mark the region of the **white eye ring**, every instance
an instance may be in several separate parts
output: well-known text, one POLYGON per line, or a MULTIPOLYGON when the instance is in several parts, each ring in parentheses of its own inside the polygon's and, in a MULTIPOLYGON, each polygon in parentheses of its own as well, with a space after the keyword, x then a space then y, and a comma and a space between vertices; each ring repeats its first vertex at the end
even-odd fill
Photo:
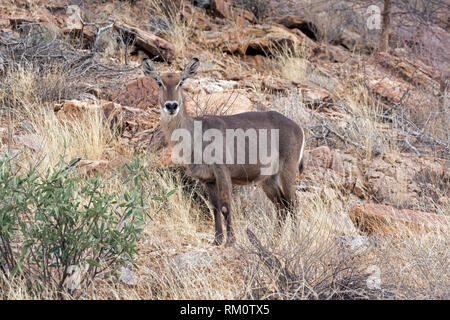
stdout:
POLYGON ((177 84, 177 88, 182 86, 184 84, 184 80, 179 80, 181 81, 177 84))

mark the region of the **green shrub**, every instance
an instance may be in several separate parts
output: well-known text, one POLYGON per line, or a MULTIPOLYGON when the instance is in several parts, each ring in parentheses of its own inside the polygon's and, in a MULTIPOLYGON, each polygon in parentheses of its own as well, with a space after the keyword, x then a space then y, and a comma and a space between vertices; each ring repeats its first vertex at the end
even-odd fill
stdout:
MULTIPOLYGON (((56 289, 59 293, 66 292, 73 295, 76 289, 86 289, 95 277, 101 274, 108 276, 126 261, 132 262, 137 250, 136 243, 148 217, 147 199, 141 186, 142 180, 150 178, 137 158, 132 164, 123 166, 118 174, 129 173, 122 183, 122 190, 114 194, 108 194, 102 190, 110 179, 102 180, 99 174, 93 178, 84 179, 78 176, 71 165, 65 165, 61 162, 55 169, 47 171, 45 175, 39 176, 35 168, 31 168, 25 173, 14 172, 9 157, 0 158, 0 270, 7 276, 20 276, 28 280, 31 290, 42 290, 43 287, 56 289)), ((153 198, 154 201, 165 201, 171 192, 153 198)))

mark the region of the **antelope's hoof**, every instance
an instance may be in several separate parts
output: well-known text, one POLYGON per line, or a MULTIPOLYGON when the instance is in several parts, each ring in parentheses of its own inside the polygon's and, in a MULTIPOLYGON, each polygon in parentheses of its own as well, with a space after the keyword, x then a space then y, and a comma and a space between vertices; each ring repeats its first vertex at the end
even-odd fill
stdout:
POLYGON ((223 243, 223 237, 216 237, 212 243, 212 245, 219 246, 223 243))
POLYGON ((235 243, 235 239, 233 238, 231 239, 227 239, 226 244, 225 242, 225 247, 234 247, 235 243))

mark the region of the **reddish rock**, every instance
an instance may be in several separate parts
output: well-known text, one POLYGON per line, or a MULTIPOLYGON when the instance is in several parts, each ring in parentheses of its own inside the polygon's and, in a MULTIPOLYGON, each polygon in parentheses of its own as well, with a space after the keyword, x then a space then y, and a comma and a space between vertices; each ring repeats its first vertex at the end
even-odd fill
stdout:
POLYGON ((77 163, 78 173, 89 175, 92 176, 111 168, 112 166, 111 162, 107 160, 82 160, 77 163))
POLYGON ((332 157, 330 148, 327 146, 320 146, 310 151, 308 155, 308 159, 309 165, 315 167, 330 168, 332 164, 332 157))
POLYGON ((400 210, 387 205, 377 204, 357 204, 352 207, 349 212, 349 215, 352 220, 358 227, 367 232, 378 232, 392 234, 398 236, 404 235, 405 226, 408 231, 416 232, 438 230, 448 230, 449 226, 450 226, 448 220, 444 216, 420 211, 408 210, 400 210))
POLYGON ((313 25, 310 20, 302 16, 296 15, 288 15, 277 20, 277 24, 278 23, 286 27, 291 29, 295 28, 297 29, 301 29, 308 24, 312 26, 313 25))
POLYGON ((128 83, 123 89, 119 89, 114 92, 112 96, 112 100, 117 103, 121 104, 123 106, 128 106, 135 107, 141 109, 146 109, 156 105, 158 101, 159 89, 158 85, 156 84, 154 80, 144 76, 139 77, 139 78, 128 83))
POLYGON ((181 13, 185 21, 187 22, 195 28, 197 29, 204 30, 210 30, 214 28, 214 26, 210 21, 208 17, 201 11, 197 10, 194 8, 188 3, 184 3, 183 9, 182 9, 181 13))
POLYGON ((175 56, 175 49, 173 45, 169 42, 161 38, 150 32, 139 29, 139 28, 115 22, 114 27, 120 31, 127 33, 134 41, 136 47, 141 48, 149 53, 153 57, 158 57, 166 62, 171 63, 175 56))
POLYGON ((384 78, 378 81, 377 79, 369 81, 369 87, 374 93, 390 102, 395 103, 399 103, 401 100, 405 92, 407 92, 407 87, 400 82, 388 78, 384 78))
POLYGON ((325 89, 312 85, 298 84, 297 87, 298 87, 300 92, 303 99, 303 102, 311 104, 319 104, 322 102, 331 102, 332 98, 330 92, 325 89))
POLYGON ((265 64, 265 57, 261 55, 247 55, 243 57, 243 59, 245 62, 258 69, 263 68, 264 68, 265 64))
POLYGON ((284 92, 290 90, 293 86, 292 82, 275 78, 269 77, 271 78, 264 78, 262 82, 261 89, 267 91, 271 93, 277 93, 284 92))
POLYGON ((74 100, 66 100, 61 103, 55 104, 54 109, 56 115, 60 121, 71 121, 80 119, 89 121, 92 115, 92 113, 99 109, 99 106, 97 104, 90 102, 74 100))
POLYGON ((227 1, 223 0, 211 0, 210 5, 210 10, 217 16, 221 18, 231 19, 232 18, 231 14, 231 10, 229 5, 227 1))
POLYGON ((195 100, 189 99, 186 102, 186 108, 188 113, 192 116, 201 116, 207 114, 217 114, 230 115, 244 112, 255 111, 253 104, 250 99, 236 91, 221 91, 207 94, 198 95, 195 100))

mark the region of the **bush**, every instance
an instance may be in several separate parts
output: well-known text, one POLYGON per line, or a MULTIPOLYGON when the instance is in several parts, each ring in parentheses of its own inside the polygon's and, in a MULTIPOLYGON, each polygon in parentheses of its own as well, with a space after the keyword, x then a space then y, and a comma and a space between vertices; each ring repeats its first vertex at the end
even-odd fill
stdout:
MULTIPOLYGON (((45 175, 39 176, 35 168, 30 168, 26 173, 20 174, 13 171, 10 159, 4 156, 0 161, 0 269, 8 277, 20 276, 26 279, 30 289, 39 291, 45 288, 55 288, 59 294, 66 292, 73 294, 75 289, 87 288, 95 277, 101 274, 109 276, 121 265, 127 261, 132 262, 137 250, 136 243, 147 219, 146 200, 140 187, 140 181, 149 177, 137 158, 131 165, 126 165, 120 170, 129 172, 127 179, 123 180, 121 194, 108 194, 101 190, 109 180, 102 180, 99 174, 93 178, 82 179, 73 172, 73 165, 65 165, 61 162, 55 169, 47 171, 45 175)), ((153 200, 165 200, 167 193, 160 197, 154 197, 153 200)))

